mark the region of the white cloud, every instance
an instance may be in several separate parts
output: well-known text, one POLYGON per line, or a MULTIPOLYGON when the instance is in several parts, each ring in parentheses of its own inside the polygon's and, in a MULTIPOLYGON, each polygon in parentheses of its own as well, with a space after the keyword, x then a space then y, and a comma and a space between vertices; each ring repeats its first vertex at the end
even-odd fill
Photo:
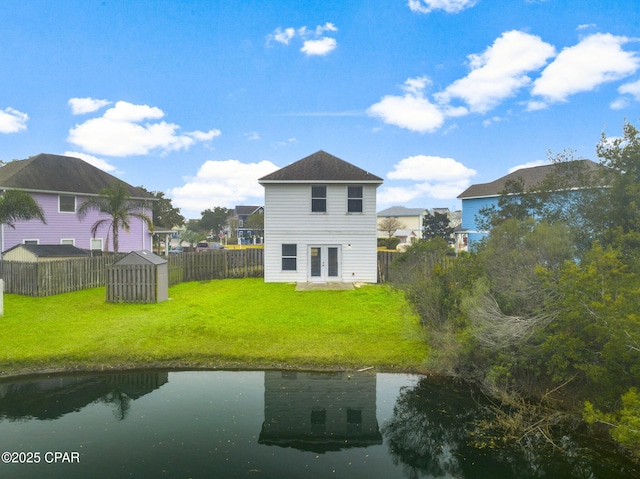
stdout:
POLYGON ((618 88, 618 92, 621 94, 629 94, 633 96, 635 100, 640 101, 640 80, 629 83, 623 85, 618 88))
POLYGON ((294 28, 287 28, 282 30, 279 26, 272 34, 268 36, 268 41, 271 40, 281 43, 288 46, 289 41, 294 37, 296 32, 294 28))
POLYGON ((231 160, 219 161, 209 160, 202 165, 195 176, 184 178, 185 185, 170 189, 167 193, 175 206, 181 208, 184 215, 188 217, 198 217, 204 209, 216 206, 233 207, 238 204, 263 204, 264 189, 258 182, 259 178, 273 172, 279 168, 271 162, 266 160, 256 163, 243 163, 237 160, 231 160))
POLYGON ((105 160, 85 153, 72 151, 67 151, 62 155, 66 156, 78 158, 104 171, 111 173, 117 172, 117 168, 106 161, 105 160))
POLYGON ((546 165, 547 165, 551 163, 547 160, 535 160, 537 161, 532 161, 522 164, 509 168, 508 173, 511 173, 518 170, 522 169, 529 168, 546 165))
POLYGON ((261 138, 258 132, 254 131, 250 131, 252 132, 245 133, 245 137, 250 141, 256 141, 261 140, 261 138))
POLYGON ((551 45, 544 42, 537 36, 514 30, 504 33, 489 47, 483 53, 468 55, 471 72, 465 77, 455 81, 443 91, 435 95, 436 99, 443 104, 447 104, 457 97, 466 103, 471 111, 479 113, 485 113, 494 108, 505 99, 513 95, 520 89, 530 84, 532 80, 525 74, 543 67, 549 58, 555 54, 555 48, 551 45))
POLYGON ((402 87, 405 92, 404 96, 397 96, 389 95, 384 97, 377 103, 366 109, 369 115, 381 118, 385 123, 394 125, 421 133, 434 131, 441 127, 444 122, 445 116, 438 106, 434 104, 424 96, 424 90, 430 82, 426 77, 409 78, 402 87))
POLYGON ((610 103, 610 108, 613 110, 618 110, 623 109, 628 107, 630 103, 628 99, 626 98, 618 98, 610 103))
POLYGON ((593 90, 601 84, 624 78, 636 72, 640 67, 640 59, 636 53, 622 50, 622 45, 630 41, 628 37, 616 36, 609 34, 594 34, 586 37, 575 46, 564 49, 551 64, 546 67, 539 78, 535 81, 532 91, 533 95, 541 96, 547 103, 560 102, 566 101, 568 96, 581 92, 593 90))
POLYGON ((322 37, 321 39, 315 40, 309 40, 305 41, 300 51, 304 53, 308 56, 318 55, 319 56, 327 55, 337 47, 337 43, 334 38, 326 37, 322 37))
POLYGON ((290 27, 283 29, 280 27, 276 28, 273 33, 267 35, 267 39, 266 43, 268 47, 272 42, 277 42, 284 45, 288 45, 294 38, 298 38, 302 40, 301 52, 308 56, 325 56, 337 48, 337 42, 334 38, 323 35, 327 32, 337 32, 338 28, 331 22, 328 22, 323 25, 318 25, 314 30, 304 26, 297 28, 290 27))
POLYGON ((456 197, 470 185, 470 178, 478 173, 474 170, 469 168, 451 158, 422 155, 417 155, 403 159, 394 166, 394 170, 387 174, 387 178, 391 180, 410 180, 411 184, 400 186, 383 186, 378 195, 378 205, 390 205, 407 203, 421 198, 425 204, 430 199, 451 204, 457 201, 456 197))
POLYGON ((434 10, 443 10, 449 13, 458 13, 464 9, 473 7, 477 2, 479 0, 408 0, 408 6, 413 12, 420 13, 429 13, 434 10))
POLYGON ((72 114, 77 115, 89 113, 96 111, 112 103, 107 100, 99 100, 88 97, 86 98, 73 98, 69 99, 68 103, 72 110, 72 114))
POLYGON ((12 108, 9 107, 4 110, 0 110, 0 133, 15 133, 22 130, 26 130, 26 124, 29 118, 28 115, 12 108))
POLYGON ((178 133, 180 126, 162 121, 141 123, 145 120, 158 120, 164 116, 164 112, 160 108, 143 105, 137 105, 122 101, 118 101, 115 106, 107 110, 102 117, 89 119, 83 123, 75 125, 69 132, 68 141, 80 147, 87 152, 100 155, 117 156, 144 155, 153 150, 159 150, 163 152, 187 149, 195 143, 209 141, 220 135, 220 131, 215 129, 205 132, 199 131, 187 132, 183 134, 178 133))
POLYGON ((467 180, 478 173, 474 170, 466 167, 462 164, 451 158, 440 157, 436 156, 417 155, 403 159, 394 166, 394 170, 387 174, 388 179, 405 179, 417 181, 452 181, 467 180))

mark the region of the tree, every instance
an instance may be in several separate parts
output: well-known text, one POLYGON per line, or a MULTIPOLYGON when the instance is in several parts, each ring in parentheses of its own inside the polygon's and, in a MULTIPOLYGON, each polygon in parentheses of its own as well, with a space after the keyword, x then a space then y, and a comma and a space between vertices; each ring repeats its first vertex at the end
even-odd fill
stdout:
POLYGON ((424 240, 429 240, 437 238, 441 238, 450 243, 454 230, 454 228, 450 226, 450 221, 449 216, 445 213, 441 213, 434 211, 432 215, 428 210, 423 219, 423 228, 422 236, 424 240))
POLYGON ((616 138, 608 138, 603 134, 602 138, 597 147, 597 153, 602 165, 608 168, 606 180, 608 187, 605 191, 606 201, 600 203, 600 207, 596 214, 601 221, 599 226, 602 245, 620 244, 627 256, 632 259, 640 249, 640 134, 632 124, 628 123, 623 126, 623 136, 616 138))
POLYGON ((253 230, 254 234, 262 232, 264 229, 264 213, 252 213, 247 219, 245 226, 253 230))
POLYGON ((396 230, 405 228, 405 225, 397 218, 391 217, 387 217, 380 221, 378 225, 378 229, 385 232, 390 240, 396 230))
POLYGON ((46 224, 44 213, 36 201, 27 192, 20 190, 6 190, 0 197, 0 224, 6 224, 12 228, 15 228, 14 222, 18 221, 26 221, 36 219, 46 224))
POLYGON ((186 229, 180 236, 180 241, 188 243, 192 250, 198 242, 205 239, 205 235, 203 233, 189 229, 186 229))
POLYGON ((152 219, 144 213, 144 209, 148 207, 144 201, 132 200, 123 182, 117 181, 114 185, 103 189, 98 197, 93 197, 85 201, 78 210, 78 215, 80 219, 84 219, 90 211, 97 211, 107 216, 107 218, 100 219, 93 224, 91 228, 91 233, 95 236, 98 230, 105 225, 109 227, 112 234, 113 247, 114 253, 117 253, 119 248, 119 230, 122 229, 129 231, 131 218, 141 219, 152 231, 153 228, 152 219))
POLYGON ((201 218, 198 223, 198 229, 206 234, 214 235, 221 232, 226 224, 231 210, 224 207, 215 206, 213 210, 207 209, 201 212, 201 218))
POLYGON ((185 222, 185 218, 180 213, 180 209, 173 206, 170 198, 166 198, 163 192, 153 191, 151 194, 155 196, 158 199, 152 203, 153 220, 155 227, 159 227, 167 229, 170 229, 174 227, 183 225, 185 222))

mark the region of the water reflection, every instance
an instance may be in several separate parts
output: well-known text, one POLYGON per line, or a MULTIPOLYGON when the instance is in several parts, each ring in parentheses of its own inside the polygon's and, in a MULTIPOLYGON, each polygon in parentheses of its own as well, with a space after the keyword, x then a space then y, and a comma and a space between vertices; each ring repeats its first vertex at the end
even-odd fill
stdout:
POLYGON ((376 374, 349 374, 345 372, 325 373, 286 371, 266 371, 265 376, 264 410, 265 418, 259 438, 259 444, 275 445, 320 453, 354 447, 363 447, 382 444, 382 436, 379 430, 376 414, 376 374))
POLYGON ((503 447, 477 448, 483 437, 475 425, 489 413, 462 384, 409 375, 293 372, 167 372, 146 372, 29 378, 17 381, 0 381, 0 451, 54 451, 79 452, 79 464, 0 464, 0 478, 15 478, 224 477, 304 478, 308 477, 425 478, 546 478, 615 479, 640 477, 637 466, 603 447, 566 436, 564 440, 565 451, 512 449, 503 447))
POLYGON ((168 371, 148 372, 126 373, 84 376, 53 376, 42 378, 26 379, 11 383, 0 384, 0 418, 13 420, 31 418, 46 420, 57 419, 66 414, 79 411, 91 403, 100 402, 113 405, 116 418, 121 420, 125 418, 131 402, 157 389, 168 381, 168 371))

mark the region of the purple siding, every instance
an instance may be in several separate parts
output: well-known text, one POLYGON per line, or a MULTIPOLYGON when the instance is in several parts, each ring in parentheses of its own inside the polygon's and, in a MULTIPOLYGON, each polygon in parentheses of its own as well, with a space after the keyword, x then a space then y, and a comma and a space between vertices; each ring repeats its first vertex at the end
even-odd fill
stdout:
MULTIPOLYGON (((1 250, 4 251, 18 244, 23 244, 25 240, 38 240, 38 244, 61 244, 62 239, 72 239, 76 247, 83 249, 90 249, 92 236, 91 227, 100 219, 108 217, 92 210, 81 222, 76 213, 58 211, 58 194, 32 193, 33 198, 38 202, 45 215, 46 225, 36 220, 25 222, 15 222, 15 230, 3 224, 0 234, 1 250)), ((120 229, 119 238, 119 252, 125 252, 144 249, 151 250, 151 236, 146 225, 142 220, 131 218, 131 226, 128 233, 120 229)), ((108 247, 108 251, 113 251, 112 238, 106 226, 99 229, 95 237, 103 239, 103 244, 108 247), (107 245, 107 234, 109 240, 107 245)), ((76 210, 82 203, 86 197, 76 196, 76 210)), ((149 209, 144 212, 151 217, 151 210, 149 209)))

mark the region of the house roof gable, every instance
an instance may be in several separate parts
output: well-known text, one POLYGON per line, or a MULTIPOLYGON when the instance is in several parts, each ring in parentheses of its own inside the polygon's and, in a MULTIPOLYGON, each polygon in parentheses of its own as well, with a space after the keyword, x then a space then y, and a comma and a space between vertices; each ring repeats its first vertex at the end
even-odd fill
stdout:
MULTIPOLYGON (((123 181, 111 175, 78 158, 49 154, 40 154, 27 159, 9 162, 0 168, 0 189, 19 189, 31 191, 96 195, 105 188, 113 186, 114 182, 123 181)), ((137 199, 154 199, 154 196, 140 188, 122 182, 126 187, 130 196, 137 199)))
MULTIPOLYGON (((549 174, 555 170, 556 164, 551 164, 528 168, 522 168, 512 172, 498 179, 488 183, 473 184, 456 198, 463 199, 500 196, 505 190, 507 181, 517 181, 520 177, 524 182, 525 189, 529 189, 542 182, 549 174)), ((575 160, 581 162, 590 170, 602 169, 601 165, 590 160, 575 160)))
POLYGON ((299 182, 303 183, 320 182, 346 182, 369 183, 381 184, 383 179, 321 150, 259 179, 259 183, 280 183, 299 182))
POLYGON ((235 211, 237 215, 250 215, 256 213, 262 208, 261 206, 243 205, 238 205, 236 206, 235 207, 235 211))

